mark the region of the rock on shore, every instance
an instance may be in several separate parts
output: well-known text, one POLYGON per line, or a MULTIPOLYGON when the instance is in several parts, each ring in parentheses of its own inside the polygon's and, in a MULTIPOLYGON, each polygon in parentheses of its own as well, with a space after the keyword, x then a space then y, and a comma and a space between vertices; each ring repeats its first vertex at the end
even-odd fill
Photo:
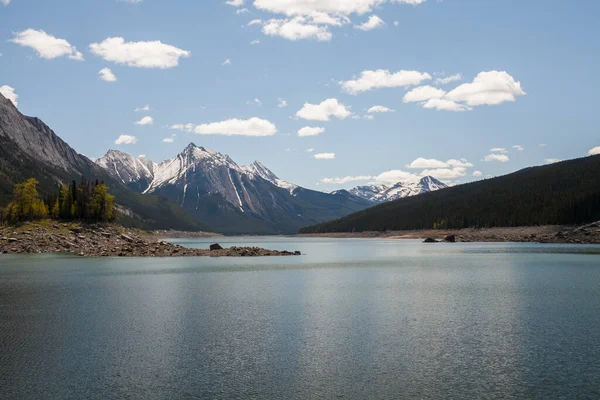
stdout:
POLYGON ((300 254, 300 252, 269 250, 256 247, 234 247, 216 250, 186 248, 181 246, 162 241, 144 232, 113 225, 89 225, 83 226, 79 224, 54 223, 44 221, 37 223, 27 223, 19 227, 0 227, 0 254, 39 253, 70 253, 82 256, 99 257, 196 257, 200 256, 221 257, 291 256, 300 254))

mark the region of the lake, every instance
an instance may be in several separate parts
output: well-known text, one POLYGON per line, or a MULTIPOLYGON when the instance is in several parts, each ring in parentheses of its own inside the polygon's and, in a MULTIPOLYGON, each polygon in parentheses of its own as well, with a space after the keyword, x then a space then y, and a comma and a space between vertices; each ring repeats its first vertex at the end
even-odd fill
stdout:
MULTIPOLYGON (((425 244, 411 240, 396 240, 259 237, 253 238, 218 238, 221 245, 254 245, 274 249, 301 250, 302 257, 238 258, 89 259, 62 255, 0 256, 0 399, 258 399, 541 398, 600 398, 600 246, 521 244, 425 244)), ((173 239, 184 246, 206 247, 216 239, 173 239)))

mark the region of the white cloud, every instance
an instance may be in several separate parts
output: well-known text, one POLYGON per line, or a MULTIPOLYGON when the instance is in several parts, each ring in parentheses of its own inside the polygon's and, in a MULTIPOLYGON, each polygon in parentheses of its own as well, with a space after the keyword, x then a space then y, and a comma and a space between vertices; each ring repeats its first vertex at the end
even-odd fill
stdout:
POLYGON ((417 71, 410 71, 402 70, 391 74, 389 70, 378 69, 380 70, 368 70, 362 71, 358 79, 340 82, 343 90, 351 94, 354 94, 379 88, 407 87, 409 86, 418 85, 425 80, 433 79, 430 74, 417 71))
POLYGON ((413 169, 424 169, 426 170, 420 173, 421 176, 427 176, 429 175, 439 179, 452 179, 466 175, 466 168, 472 168, 474 165, 464 158, 459 160, 455 159, 451 159, 444 162, 436 159, 428 159, 419 157, 406 166, 406 168, 413 169))
POLYGON ((167 137, 162 139, 162 142, 165 143, 173 143, 175 140, 176 135, 172 135, 171 137, 167 137))
POLYGON ((138 155, 138 158, 146 158, 146 155, 145 154, 142 154, 138 155))
POLYGON ((406 166, 406 168, 415 169, 423 169, 440 168, 444 168, 448 167, 448 163, 439 160, 433 159, 427 159, 419 157, 406 166))
POLYGON ((355 25, 354 28, 357 29, 365 31, 369 31, 377 28, 384 27, 385 25, 384 21, 379 17, 377 15, 373 15, 369 17, 368 21, 365 22, 359 25, 355 25))
POLYGON ((21 32, 15 33, 15 37, 9 41, 20 45, 34 49, 37 53, 39 57, 46 59, 53 59, 66 56, 70 59, 81 61, 83 60, 83 54, 77 51, 76 47, 71 45, 67 40, 55 37, 42 30, 27 29, 27 30, 21 32))
POLYGON ((314 152, 314 148, 309 148, 305 150, 307 151, 306 152, 310 153, 314 152))
POLYGON ((245 0, 227 0, 225 3, 228 5, 236 7, 240 7, 244 5, 245 4, 245 0))
POLYGON ((145 105, 145 106, 137 108, 133 111, 137 112, 145 112, 150 111, 150 107, 149 105, 145 105))
POLYGON ((254 41, 253 39, 250 43, 251 45, 255 45, 260 44, 260 40, 256 39, 254 41))
POLYGON ((6 5, 10 4, 11 0, 0 0, 0 2, 6 6, 6 5))
POLYGON ((453 75, 450 76, 437 78, 434 82, 435 84, 440 85, 451 83, 457 81, 459 81, 463 79, 462 75, 460 73, 453 75))
POLYGON ((520 82, 515 81, 513 77, 504 71, 491 71, 479 73, 472 83, 466 83, 461 85, 446 94, 446 99, 457 102, 465 103, 469 106, 490 105, 496 105, 507 101, 512 102, 516 101, 516 96, 521 96, 526 94, 521 87, 520 82))
POLYGON ((394 21, 394 26, 399 26, 399 21, 394 21))
POLYGON ((589 150, 588 154, 591 155, 600 155, 600 146, 596 147, 595 147, 589 150))
POLYGON ((236 15, 240 15, 246 13, 250 12, 249 11, 247 8, 244 8, 236 10, 236 15))
POLYGON ((367 113, 384 113, 395 112, 395 110, 389 108, 384 106, 378 105, 372 107, 367 110, 367 113))
POLYGON ((507 155, 503 154, 493 153, 494 154, 490 154, 485 157, 484 160, 486 162, 499 161, 497 162, 505 163, 509 161, 509 157, 507 155))
POLYGON ((316 136, 324 132, 325 132, 325 128, 321 127, 308 127, 308 126, 302 128, 298 130, 298 136, 302 137, 315 136, 316 136))
POLYGON ((188 124, 180 124, 172 125, 170 129, 174 129, 186 131, 204 135, 246 136, 271 136, 277 134, 276 125, 269 121, 255 117, 246 120, 236 119, 232 119, 200 125, 188 124))
POLYGON ((261 100, 257 98, 252 99, 254 100, 250 100, 245 103, 249 105, 250 105, 254 104, 255 105, 261 106, 262 104, 261 100))
POLYGON ((335 159, 335 153, 317 153, 319 154, 315 154, 314 157, 315 159, 324 160, 328 160, 335 159))
POLYGON ((370 120, 374 120, 374 115, 370 114, 369 115, 365 115, 364 114, 363 119, 370 120))
POLYGON ((120 135, 115 142, 115 144, 119 145, 122 144, 134 144, 137 142, 137 138, 135 136, 125 135, 120 135))
POLYGON ((277 100, 279 109, 280 108, 284 108, 288 106, 288 104, 286 100, 282 98, 278 98, 277 100))
POLYGON ((546 164, 552 164, 561 162, 564 160, 553 158, 546 158, 545 161, 546 164))
POLYGON ((359 181, 367 181, 372 179, 375 177, 369 176, 345 176, 347 177, 337 178, 325 178, 321 179, 321 182, 327 184, 345 184, 350 182, 359 181))
POLYGON ((507 152, 505 148, 493 148, 489 150, 489 151, 493 153, 497 153, 506 154, 507 152))
POLYGON ((100 43, 93 43, 89 45, 90 51, 94 54, 103 58, 104 60, 139 68, 156 68, 165 69, 178 66, 180 57, 188 57, 192 54, 188 51, 157 41, 126 42, 122 37, 111 37, 100 43))
POLYGON ((0 92, 2 95, 13 103, 15 107, 18 107, 18 101, 17 101, 19 96, 16 93, 14 88, 10 86, 6 85, 2 85, 4 86, 0 86, 0 92))
POLYGON ((260 19, 253 19, 255 20, 251 20, 248 24, 248 26, 258 25, 262 25, 262 20, 260 19))
POLYGON ((314 39, 318 41, 331 41, 332 35, 329 31, 327 26, 322 25, 318 25, 304 17, 296 17, 291 19, 272 19, 264 23, 262 30, 265 35, 272 36, 279 36, 285 39, 293 41, 304 39, 314 39))
POLYGON ((472 175, 475 177, 480 177, 484 174, 480 171, 474 171, 472 175))
POLYGON ((329 121, 330 117, 335 117, 339 119, 344 119, 348 117, 352 114, 341 102, 340 104, 336 98, 332 98, 324 101, 317 105, 306 103, 304 104, 303 108, 296 113, 297 117, 308 120, 323 121, 329 121))
POLYGON ((104 81, 109 82, 113 82, 117 81, 117 78, 109 68, 104 68, 99 71, 99 78, 104 81))
POLYGON ((458 167, 453 168, 442 168, 425 170, 420 173, 421 176, 431 176, 437 179, 444 180, 450 179, 454 179, 465 176, 467 172, 466 168, 458 167))
POLYGON ((520 145, 513 145, 512 148, 518 151, 524 151, 524 147, 520 145))
POLYGON ((428 86, 420 86, 413 89, 404 95, 403 100, 404 103, 413 102, 423 102, 427 101, 431 99, 440 99, 444 97, 446 93, 444 90, 426 85, 428 86))
POLYGON ((153 123, 154 122, 152 117, 150 116, 146 116, 134 123, 137 125, 145 126, 146 125, 152 125, 153 123))
POLYGON ((231 65, 232 63, 233 62, 229 59, 226 59, 222 64, 222 66, 231 65))
POLYGON ((375 182, 393 184, 406 180, 417 180, 421 178, 419 176, 411 173, 400 170, 391 170, 382 173, 375 177, 374 178, 375 182))
POLYGON ((473 110, 471 108, 466 106, 462 105, 450 100, 444 99, 433 98, 423 103, 422 104, 425 109, 435 109, 439 111, 450 111, 457 112, 473 110))

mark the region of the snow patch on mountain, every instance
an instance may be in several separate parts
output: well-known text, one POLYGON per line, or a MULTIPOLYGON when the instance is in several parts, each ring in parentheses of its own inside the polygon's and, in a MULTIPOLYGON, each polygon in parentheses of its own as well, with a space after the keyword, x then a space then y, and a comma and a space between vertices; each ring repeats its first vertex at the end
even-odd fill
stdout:
POLYGON ((419 195, 448 187, 447 185, 430 176, 417 180, 408 180, 399 182, 393 185, 376 185, 358 186, 348 191, 355 196, 377 203, 381 203, 396 200, 402 198, 419 195))

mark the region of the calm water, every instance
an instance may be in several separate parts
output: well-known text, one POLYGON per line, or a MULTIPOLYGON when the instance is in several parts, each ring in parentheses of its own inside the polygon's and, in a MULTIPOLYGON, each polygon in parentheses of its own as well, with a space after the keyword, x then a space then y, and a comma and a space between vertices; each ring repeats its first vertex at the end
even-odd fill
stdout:
MULTIPOLYGON (((302 251, 306 256, 294 258, 228 259, 86 259, 62 256, 0 256, 0 399, 288 399, 507 398, 600 398, 600 248, 525 244, 447 244, 425 245, 417 241, 272 238, 220 239, 223 245, 241 244, 302 251)), ((206 247, 212 240, 177 240, 182 245, 206 247)))

